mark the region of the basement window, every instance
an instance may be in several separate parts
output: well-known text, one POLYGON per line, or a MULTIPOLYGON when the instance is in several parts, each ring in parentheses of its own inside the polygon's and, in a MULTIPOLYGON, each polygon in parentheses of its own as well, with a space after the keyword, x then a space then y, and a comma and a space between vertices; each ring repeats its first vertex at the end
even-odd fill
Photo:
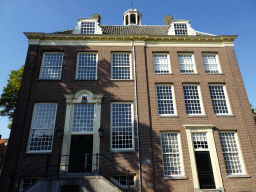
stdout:
POLYGON ((32 185, 40 179, 38 178, 25 178, 23 179, 22 179, 20 187, 20 190, 21 192, 27 190, 25 189, 32 185))
MULTIPOLYGON (((128 176, 126 175, 114 175, 116 176, 111 176, 111 180, 122 188, 128 188, 128 176)), ((129 178, 129 187, 131 188, 135 188, 135 175, 130 175, 129 178)))

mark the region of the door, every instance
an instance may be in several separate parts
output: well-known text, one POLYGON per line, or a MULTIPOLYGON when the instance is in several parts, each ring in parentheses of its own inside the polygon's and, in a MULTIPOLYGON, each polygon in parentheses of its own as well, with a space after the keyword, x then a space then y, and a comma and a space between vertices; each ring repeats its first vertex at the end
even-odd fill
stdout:
POLYGON ((195 152, 197 168, 199 180, 200 185, 200 189, 215 189, 215 183, 214 178, 211 161, 209 151, 197 151, 195 152))
POLYGON ((93 142, 93 135, 72 135, 71 138, 70 156, 69 161, 69 173, 93 172, 92 171, 92 162, 93 142), (85 158, 85 154, 87 154, 87 165, 85 170, 85 167, 86 160, 85 158))

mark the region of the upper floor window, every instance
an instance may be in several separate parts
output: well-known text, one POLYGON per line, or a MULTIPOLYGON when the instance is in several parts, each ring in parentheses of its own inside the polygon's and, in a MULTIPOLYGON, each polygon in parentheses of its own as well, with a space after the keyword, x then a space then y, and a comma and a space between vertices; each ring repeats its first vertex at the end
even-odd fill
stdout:
POLYGON ((131 67, 130 54, 128 53, 112 53, 111 63, 112 65, 112 79, 131 79, 131 67))
POLYGON ((76 79, 82 79, 93 80, 97 79, 97 53, 79 53, 78 56, 77 68, 76 79))
POLYGON ((164 54, 156 53, 158 54, 153 54, 154 70, 156 75, 157 74, 170 73, 170 65, 169 56, 168 54, 164 54))
POLYGON ((93 22, 81 22, 81 34, 95 34, 95 23, 93 22))
POLYGON ((61 72, 63 60, 63 54, 61 53, 44 53, 43 58, 42 66, 41 68, 40 79, 60 79, 61 77, 61 72))
POLYGON ((158 113, 160 115, 174 115, 176 113, 174 103, 173 85, 157 85, 156 87, 157 95, 158 113))
POLYGON ((205 69, 205 72, 208 73, 220 73, 220 68, 217 55, 215 54, 210 54, 206 53, 208 54, 203 54, 203 61, 205 69))
POLYGON ((52 103, 44 104, 40 103, 42 104, 35 104, 34 110, 33 113, 33 117, 31 127, 30 140, 28 150, 30 152, 51 152, 53 140, 54 131, 55 125, 55 121, 57 108, 57 104, 52 103))
POLYGON ((180 73, 194 73, 196 72, 195 67, 194 60, 194 56, 191 54, 187 54, 183 53, 185 54, 180 54, 179 53, 178 58, 180 69, 180 73))
POLYGON ((187 24, 178 23, 174 23, 175 35, 187 35, 187 24))

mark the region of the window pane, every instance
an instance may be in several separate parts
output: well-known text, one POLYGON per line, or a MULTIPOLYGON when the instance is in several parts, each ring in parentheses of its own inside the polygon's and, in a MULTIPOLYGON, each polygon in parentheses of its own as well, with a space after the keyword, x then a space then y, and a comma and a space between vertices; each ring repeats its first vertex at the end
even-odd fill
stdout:
POLYGON ((45 52, 44 57, 42 64, 41 74, 40 79, 60 79, 61 73, 62 64, 63 58, 63 54, 59 53, 46 53, 45 52))
POLYGON ((161 133, 161 142, 162 146, 163 162, 164 172, 164 176, 182 175, 181 164, 180 152, 179 148, 178 133, 161 133))
POLYGON ((51 151, 53 138, 55 123, 57 104, 36 104, 35 106, 31 128, 31 133, 30 140, 29 151, 51 151))
POLYGON ((156 86, 157 93, 158 111, 159 115, 168 114, 174 114, 174 107, 172 93, 172 86, 156 86))
POLYGON ((187 24, 174 24, 175 34, 176 35, 187 35, 187 24))
POLYGON ((154 69, 156 74, 158 73, 162 74, 160 73, 168 73, 170 72, 169 67, 170 69, 170 65, 168 59, 168 55, 153 55, 154 69))
POLYGON ((187 114, 200 114, 202 113, 200 104, 200 100, 199 95, 198 86, 183 86, 184 97, 185 101, 185 105, 187 114))
POLYGON ((203 60, 205 68, 205 72, 208 73, 219 73, 219 65, 217 60, 216 55, 203 55, 203 60))
POLYGON ((179 64, 180 68, 180 73, 193 73, 195 72, 194 68, 194 64, 193 60, 192 55, 178 55, 179 64))
POLYGON ((95 23, 93 22, 82 22, 81 25, 81 34, 94 34, 95 32, 95 23))
POLYGON ((97 55, 95 54, 79 54, 78 63, 77 75, 77 79, 96 79, 97 71, 97 55))
POLYGON ((212 102, 213 107, 215 115, 216 114, 225 114, 229 113, 228 111, 228 107, 226 101, 224 90, 223 86, 219 85, 220 86, 209 86, 212 102))
POLYGON ((207 140, 206 133, 192 133, 192 137, 194 146, 194 149, 208 149, 208 144, 207 140))
POLYGON ((219 133, 222 149, 225 163, 227 172, 228 175, 237 174, 241 174, 243 173, 240 159, 239 154, 238 146, 237 143, 235 133, 219 133))
POLYGON ((132 108, 132 104, 127 104, 121 103, 123 104, 114 103, 116 104, 112 104, 112 125, 111 123, 112 131, 112 149, 132 149, 133 147, 133 127, 132 108))
POLYGON ((130 54, 112 54, 112 78, 115 79, 129 79, 131 78, 130 71, 130 54))

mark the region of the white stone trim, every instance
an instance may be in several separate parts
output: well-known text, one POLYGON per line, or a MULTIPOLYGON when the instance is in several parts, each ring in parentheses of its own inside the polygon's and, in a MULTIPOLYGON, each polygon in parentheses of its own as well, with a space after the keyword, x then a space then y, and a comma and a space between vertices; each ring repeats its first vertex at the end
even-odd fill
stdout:
MULTIPOLYGON (((70 149, 72 130, 72 122, 73 116, 74 104, 78 104, 81 103, 81 96, 86 94, 87 96, 88 94, 88 101, 87 103, 91 104, 95 104, 94 110, 95 110, 94 128, 93 139, 93 154, 100 153, 100 139, 98 131, 101 125, 100 123, 101 121, 101 99, 103 98, 103 94, 93 94, 91 91, 87 90, 79 90, 75 95, 73 94, 65 94, 66 102, 67 103, 66 108, 66 113, 64 131, 63 142, 62 147, 62 151, 61 155, 70 155, 70 149)), ((69 157, 67 156, 63 156, 61 157, 60 170, 60 175, 67 175, 68 173, 68 166, 63 166, 65 165, 69 165, 69 157)), ((96 156, 93 156, 92 164, 97 164, 96 163, 96 156)), ((92 166, 92 172, 96 169, 95 165, 92 166)), ((91 133, 84 133, 85 135, 87 134, 91 135, 91 133)))
POLYGON ((91 22, 95 23, 95 33, 93 34, 102 34, 102 30, 100 26, 99 25, 98 18, 80 18, 82 19, 78 19, 78 21, 77 25, 74 29, 73 34, 81 34, 81 23, 84 22, 91 22))
POLYGON ((192 28, 191 27, 189 21, 190 20, 173 20, 171 24, 170 23, 170 27, 168 31, 168 35, 176 35, 175 33, 174 24, 187 24, 187 35, 196 36, 196 31, 192 28))

